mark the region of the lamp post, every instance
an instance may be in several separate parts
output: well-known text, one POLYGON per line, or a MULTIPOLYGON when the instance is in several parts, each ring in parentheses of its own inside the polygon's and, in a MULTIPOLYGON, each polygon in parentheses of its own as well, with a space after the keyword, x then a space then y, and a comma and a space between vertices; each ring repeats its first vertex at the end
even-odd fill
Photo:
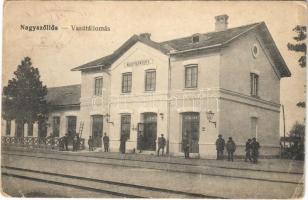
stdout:
POLYGON ((215 113, 213 113, 210 109, 207 113, 206 111, 208 121, 211 123, 213 123, 215 126, 216 129, 216 122, 211 121, 215 113))
POLYGON ((110 122, 110 115, 108 113, 104 116, 106 117, 106 122, 108 123, 115 124, 112 122, 110 122))

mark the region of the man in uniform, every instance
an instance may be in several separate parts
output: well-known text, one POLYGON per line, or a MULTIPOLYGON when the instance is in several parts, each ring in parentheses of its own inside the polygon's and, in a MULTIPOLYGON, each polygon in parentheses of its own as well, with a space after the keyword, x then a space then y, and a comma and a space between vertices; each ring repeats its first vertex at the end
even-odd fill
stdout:
POLYGON ((141 153, 143 149, 143 136, 139 131, 137 139, 137 148, 139 151, 139 153, 141 153))
POLYGON ((159 156, 160 149, 162 149, 162 157, 164 154, 164 150, 166 143, 166 139, 165 139, 163 134, 160 135, 162 136, 158 138, 158 148, 157 155, 159 156))
POLYGON ((93 141, 92 136, 89 136, 88 142, 89 150, 89 151, 93 151, 94 150, 93 145, 93 141))
POLYGON ((106 135, 106 133, 104 133, 103 141, 104 145, 104 150, 105 152, 109 152, 109 136, 106 135))
POLYGON ((233 142, 232 137, 229 137, 229 140, 227 142, 226 147, 228 154, 228 161, 230 161, 230 159, 233 163, 233 155, 236 149, 236 145, 234 141, 233 142))
POLYGON ((63 139, 64 144, 66 152, 67 150, 68 152, 68 142, 69 138, 68 137, 68 133, 66 133, 63 139))
POLYGON ((219 133, 218 138, 216 141, 217 158, 217 160, 223 159, 223 153, 225 144, 225 140, 223 139, 221 133, 220 135, 219 133))
POLYGON ((247 160, 252 161, 251 156, 251 139, 248 139, 246 143, 245 150, 246 153, 245 158, 245 162, 247 162, 247 160))
POLYGON ((183 144, 184 156, 185 158, 189 158, 189 146, 188 133, 186 133, 183 138, 183 144))
POLYGON ((252 157, 253 163, 257 164, 256 163, 258 162, 259 150, 260 146, 258 142, 257 143, 256 138, 253 138, 251 144, 252 157))
POLYGON ((78 139, 77 135, 76 134, 73 138, 73 151, 77 151, 78 139))
POLYGON ((120 141, 120 152, 123 154, 125 154, 126 148, 126 142, 128 138, 125 134, 121 134, 120 141))

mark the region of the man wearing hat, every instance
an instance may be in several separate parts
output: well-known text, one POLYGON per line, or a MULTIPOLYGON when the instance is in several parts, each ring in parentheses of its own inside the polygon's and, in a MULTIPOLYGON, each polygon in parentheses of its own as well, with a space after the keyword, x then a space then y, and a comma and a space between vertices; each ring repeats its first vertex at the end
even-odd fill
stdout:
POLYGON ((223 153, 225 144, 225 140, 223 139, 221 133, 220 135, 219 133, 218 138, 216 141, 217 158, 217 160, 223 159, 223 153))
POLYGON ((230 138, 229 136, 229 140, 227 142, 226 147, 228 154, 228 161, 232 161, 233 163, 233 155, 236 149, 236 145, 231 136, 230 138))
POLYGON ((258 162, 259 150, 260 146, 259 141, 258 143, 255 137, 252 139, 251 146, 252 153, 251 151, 252 157, 253 164, 254 163, 256 164, 258 162))
POLYGON ((161 134, 161 137, 158 138, 158 148, 157 155, 159 156, 160 149, 162 149, 162 157, 164 154, 164 150, 166 143, 166 139, 164 138, 164 134, 161 134))

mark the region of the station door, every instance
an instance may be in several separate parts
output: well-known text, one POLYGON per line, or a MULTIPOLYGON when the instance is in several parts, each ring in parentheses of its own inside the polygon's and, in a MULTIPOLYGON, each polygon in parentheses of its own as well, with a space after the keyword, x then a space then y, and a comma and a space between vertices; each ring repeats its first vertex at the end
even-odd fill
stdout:
POLYGON ((144 113, 143 118, 144 116, 144 136, 143 149, 146 150, 155 151, 156 149, 157 130, 157 114, 155 113, 144 113))
POLYGON ((102 147, 102 143, 103 129, 103 116, 101 115, 96 115, 92 116, 92 133, 93 143, 94 147, 102 147))
MULTIPOLYGON (((194 112, 190 112, 188 113, 183 113, 182 116, 182 139, 186 137, 187 137, 190 149, 190 153, 199 153, 199 130, 200 118, 199 113, 194 112)), ((183 150, 183 146, 182 147, 182 152, 183 150)), ((183 144, 183 140, 182 143, 183 144)))

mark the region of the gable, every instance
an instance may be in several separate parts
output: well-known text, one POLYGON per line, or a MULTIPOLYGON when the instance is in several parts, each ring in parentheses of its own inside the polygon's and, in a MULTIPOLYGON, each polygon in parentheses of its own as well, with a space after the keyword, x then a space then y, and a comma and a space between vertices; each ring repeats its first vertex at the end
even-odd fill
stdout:
POLYGON ((166 64, 164 63, 168 62, 168 56, 157 50, 141 42, 137 42, 121 56, 112 64, 110 70, 112 71, 118 68, 130 69, 140 67, 145 68, 143 69, 150 68, 154 68, 158 65, 166 64))

